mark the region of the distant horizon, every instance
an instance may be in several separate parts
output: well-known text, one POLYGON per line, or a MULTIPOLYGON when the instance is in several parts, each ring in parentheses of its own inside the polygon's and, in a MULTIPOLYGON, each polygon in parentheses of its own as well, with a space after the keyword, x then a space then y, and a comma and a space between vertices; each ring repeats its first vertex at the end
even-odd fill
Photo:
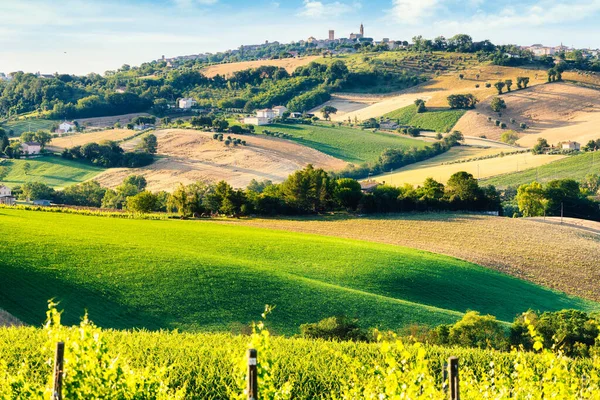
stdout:
POLYGON ((425 0, 418 4, 405 0, 372 0, 367 7, 363 0, 295 0, 287 2, 260 0, 249 6, 241 0, 130 0, 118 2, 114 0, 65 0, 59 5, 51 5, 42 0, 3 0, 0 5, 4 25, 0 27, 0 72, 9 73, 19 71, 47 74, 59 73, 83 75, 117 69, 126 64, 135 66, 158 59, 163 55, 168 58, 209 52, 214 53, 235 49, 245 45, 277 41, 281 43, 304 40, 311 36, 324 39, 332 28, 337 38, 346 37, 364 23, 366 37, 411 41, 413 36, 421 35, 430 39, 442 35, 448 38, 459 33, 469 34, 476 42, 487 39, 498 45, 504 44, 557 46, 561 43, 578 48, 599 48, 600 43, 592 43, 600 34, 600 28, 596 22, 600 14, 600 0, 575 1, 567 3, 562 0, 528 0, 524 2, 510 2, 503 5, 489 4, 483 0, 468 0, 465 4, 447 0, 425 0))

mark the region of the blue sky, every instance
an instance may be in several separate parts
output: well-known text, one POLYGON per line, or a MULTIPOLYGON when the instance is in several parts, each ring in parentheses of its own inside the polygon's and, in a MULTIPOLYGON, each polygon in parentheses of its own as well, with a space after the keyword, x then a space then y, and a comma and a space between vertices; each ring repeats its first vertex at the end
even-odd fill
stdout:
POLYGON ((215 52, 267 40, 285 42, 311 37, 326 38, 328 29, 334 29, 339 37, 356 31, 362 21, 367 35, 376 39, 386 38, 408 40, 419 34, 431 38, 440 35, 449 37, 457 33, 468 33, 476 40, 489 39, 498 44, 504 43, 557 45, 561 43, 578 47, 600 47, 600 0, 509 0, 504 2, 480 0, 260 0, 253 1, 223 0, 0 0, 0 72, 23 71, 49 73, 57 72, 83 74, 114 69, 124 64, 137 65, 164 55, 168 57, 205 52, 215 52))

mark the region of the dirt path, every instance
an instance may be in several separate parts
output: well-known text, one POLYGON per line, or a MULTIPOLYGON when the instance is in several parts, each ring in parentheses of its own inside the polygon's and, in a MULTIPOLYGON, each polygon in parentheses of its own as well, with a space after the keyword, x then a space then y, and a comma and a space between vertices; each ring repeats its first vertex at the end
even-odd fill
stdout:
POLYGON ((158 154, 162 157, 151 166, 135 169, 111 169, 96 177, 101 184, 110 187, 118 186, 127 175, 134 174, 144 175, 148 181, 148 189, 152 191, 166 190, 173 191, 180 182, 186 184, 201 181, 213 182, 225 180, 235 187, 245 187, 252 179, 261 180, 267 179, 276 182, 281 182, 291 173, 309 164, 329 170, 341 169, 347 164, 343 161, 312 149, 287 140, 255 135, 230 135, 247 141, 248 146, 227 146, 222 142, 212 139, 212 133, 191 130, 169 129, 154 132, 158 140, 158 154))

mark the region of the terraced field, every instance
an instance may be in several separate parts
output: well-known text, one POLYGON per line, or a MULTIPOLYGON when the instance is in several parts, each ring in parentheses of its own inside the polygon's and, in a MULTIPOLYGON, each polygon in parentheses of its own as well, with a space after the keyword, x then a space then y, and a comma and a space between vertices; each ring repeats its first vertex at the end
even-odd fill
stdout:
POLYGON ((271 323, 277 333, 295 333, 300 324, 339 314, 358 317, 363 325, 395 328, 415 323, 436 324, 457 320, 468 309, 491 313, 506 321, 529 307, 553 310, 565 308, 595 309, 597 304, 555 292, 465 261, 404 247, 338 238, 210 222, 128 220, 46 212, 0 209, 0 230, 12 233, 3 237, 0 253, 0 264, 3 278, 0 306, 25 323, 40 324, 48 298, 56 298, 66 311, 63 317, 68 324, 77 322, 83 310, 87 309, 100 326, 119 328, 144 327, 152 329, 165 328, 211 331, 236 330, 254 320, 267 303, 278 306, 271 323))

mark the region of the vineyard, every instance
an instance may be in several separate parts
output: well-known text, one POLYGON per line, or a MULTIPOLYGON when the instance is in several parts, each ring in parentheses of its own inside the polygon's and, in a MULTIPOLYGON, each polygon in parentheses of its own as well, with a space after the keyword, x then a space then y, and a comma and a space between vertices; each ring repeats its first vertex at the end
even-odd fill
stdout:
POLYGON ((66 398, 213 399, 250 399, 245 390, 248 370, 256 371, 259 399, 447 399, 444 365, 451 355, 458 358, 457 379, 461 399, 547 399, 600 399, 600 358, 597 353, 586 359, 571 359, 543 347, 531 325, 528 330, 535 343, 536 353, 514 350, 510 352, 457 348, 444 348, 400 340, 387 334, 376 343, 332 342, 292 338, 272 337, 262 322, 255 324, 251 336, 234 336, 222 334, 190 334, 174 332, 120 331, 101 331, 85 317, 79 326, 68 328, 60 325, 60 313, 51 307, 45 329, 27 328, 0 329, 0 398, 45 399, 52 393, 53 351, 58 341, 64 343, 64 362, 56 375, 60 376, 59 388, 66 398), (246 351, 249 347, 258 351, 256 367, 247 368, 246 351))

